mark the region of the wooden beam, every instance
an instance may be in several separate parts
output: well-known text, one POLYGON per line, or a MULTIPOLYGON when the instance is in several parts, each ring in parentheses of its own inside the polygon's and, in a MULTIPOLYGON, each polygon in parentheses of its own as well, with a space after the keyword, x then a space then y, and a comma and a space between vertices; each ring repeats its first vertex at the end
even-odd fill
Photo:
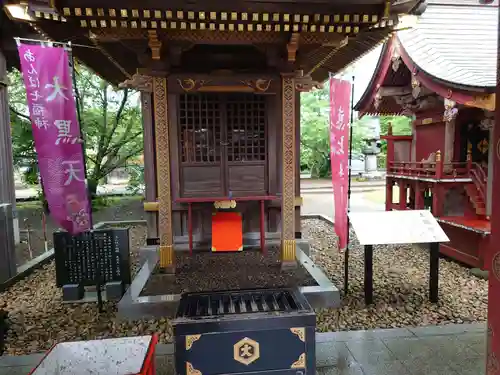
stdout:
MULTIPOLYGON (((118 10, 127 9, 131 14, 131 10, 137 10, 141 16, 144 10, 158 10, 163 13, 169 10, 173 11, 182 10, 186 13, 189 11, 200 12, 214 12, 230 14, 232 12, 245 12, 248 14, 256 13, 261 14, 283 13, 292 14, 308 14, 312 13, 310 3, 294 3, 290 1, 236 1, 232 0, 202 1, 169 0, 168 2, 164 2, 152 0, 144 0, 140 2, 129 0, 110 0, 106 2, 106 7, 118 10)), ((366 4, 366 0, 345 0, 333 2, 326 0, 314 0, 314 13, 323 14, 337 14, 342 16, 345 14, 355 14, 382 15, 384 11, 384 4, 379 3, 371 4, 366 4)), ((73 9, 78 8, 84 9, 88 8, 99 9, 103 9, 103 4, 102 0, 57 0, 57 7, 60 12, 65 8, 73 9)))
POLYGON ((148 30, 148 46, 150 47, 153 61, 154 60, 160 60, 161 58, 161 54, 162 42, 159 40, 158 35, 156 30, 148 30))
POLYGON ((394 87, 384 86, 379 89, 378 94, 383 97, 392 96, 412 95, 412 90, 410 86, 402 87, 394 87))
POLYGON ((299 46, 300 34, 298 33, 292 33, 290 40, 287 45, 287 48, 288 62, 295 62, 296 58, 296 56, 299 46))

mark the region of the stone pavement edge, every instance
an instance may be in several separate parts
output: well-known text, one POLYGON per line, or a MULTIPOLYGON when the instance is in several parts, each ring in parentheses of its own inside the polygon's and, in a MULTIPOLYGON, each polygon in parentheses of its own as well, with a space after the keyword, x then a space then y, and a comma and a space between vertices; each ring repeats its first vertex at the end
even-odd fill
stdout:
MULTIPOLYGON (((412 328, 385 329, 365 331, 352 331, 317 333, 316 355, 318 375, 485 375, 486 327, 484 323, 458 324, 412 328)), ((0 375, 27 375, 42 357, 44 353, 22 356, 0 356, 0 375)), ((173 345, 158 345, 156 355, 157 375, 173 375, 173 345)))

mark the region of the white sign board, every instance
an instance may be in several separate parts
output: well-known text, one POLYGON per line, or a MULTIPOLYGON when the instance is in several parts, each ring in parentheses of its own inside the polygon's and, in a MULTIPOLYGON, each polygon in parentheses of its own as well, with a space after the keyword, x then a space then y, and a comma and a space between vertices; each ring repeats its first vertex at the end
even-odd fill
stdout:
POLYGON ((407 244, 449 242, 449 239, 429 210, 402 210, 400 211, 356 212, 349 213, 350 221, 361 245, 398 244, 407 244))

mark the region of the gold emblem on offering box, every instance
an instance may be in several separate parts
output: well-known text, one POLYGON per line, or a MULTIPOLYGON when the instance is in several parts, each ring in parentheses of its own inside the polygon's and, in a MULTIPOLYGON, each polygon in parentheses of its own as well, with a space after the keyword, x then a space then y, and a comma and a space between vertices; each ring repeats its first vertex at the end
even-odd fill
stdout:
POLYGON ((305 328, 301 327, 302 328, 290 328, 290 330, 293 334, 297 335, 299 339, 303 342, 305 342, 305 328))
POLYGON ((190 362, 186 362, 186 374, 189 375, 202 375, 201 371, 195 369, 191 363, 190 362))
POLYGON ((185 343, 186 350, 190 350, 192 347, 192 346, 194 343, 195 342, 201 338, 201 334, 197 334, 195 335, 187 335, 186 338, 186 345, 185 343))
POLYGON ((260 352, 259 343, 247 337, 245 337, 234 345, 234 360, 243 364, 248 365, 254 362, 260 358, 260 352))
POLYGON ((297 361, 294 362, 291 366, 291 368, 305 368, 306 366, 306 353, 302 353, 299 357, 297 361))

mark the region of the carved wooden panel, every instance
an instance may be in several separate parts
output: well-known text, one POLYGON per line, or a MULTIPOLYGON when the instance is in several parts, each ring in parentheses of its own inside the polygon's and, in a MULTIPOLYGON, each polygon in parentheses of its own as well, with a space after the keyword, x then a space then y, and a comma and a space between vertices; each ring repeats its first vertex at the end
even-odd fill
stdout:
POLYGON ((167 83, 165 78, 155 77, 153 81, 154 116, 156 149, 157 175, 157 190, 159 206, 159 225, 160 247, 160 267, 167 268, 173 266, 173 243, 172 220, 171 186, 170 173, 170 158, 169 135, 169 129, 167 108, 167 83))
POLYGON ((264 194, 266 190, 266 176, 265 174, 266 170, 265 165, 229 165, 229 189, 235 196, 240 195, 237 193, 253 193, 250 195, 254 195, 258 193, 264 194))
POLYGON ((282 117, 283 121, 282 136, 282 209, 281 215, 282 237, 282 260, 285 262, 295 262, 295 225, 294 221, 295 207, 294 203, 295 197, 295 135, 295 123, 296 119, 295 112, 295 85, 294 78, 290 76, 284 76, 282 81, 283 85, 282 90, 282 117))
POLYGON ((203 166, 186 166, 182 168, 182 179, 181 183, 182 189, 182 197, 188 197, 220 196, 224 195, 222 188, 222 179, 221 168, 218 166, 213 166, 205 165, 203 166))

